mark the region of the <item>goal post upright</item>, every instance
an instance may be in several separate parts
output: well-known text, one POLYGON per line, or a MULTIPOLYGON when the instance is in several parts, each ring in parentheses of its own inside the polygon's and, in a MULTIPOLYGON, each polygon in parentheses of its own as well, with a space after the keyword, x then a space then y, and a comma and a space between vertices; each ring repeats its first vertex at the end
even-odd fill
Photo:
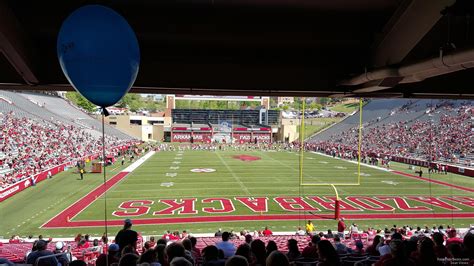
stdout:
POLYGON ((304 150, 304 133, 305 125, 304 121, 305 109, 305 97, 303 97, 302 100, 302 112, 300 120, 300 135, 299 137, 300 141, 300 145, 299 168, 299 174, 300 184, 303 183, 303 170, 304 150))
POLYGON ((336 196, 334 210, 335 208, 334 218, 335 220, 339 219, 340 213, 340 206, 339 202, 340 200, 338 192, 336 186, 333 184, 331 184, 331 185, 335 192, 336 196))
POLYGON ((361 152, 362 134, 362 115, 363 103, 362 98, 359 98, 359 119, 358 144, 358 183, 360 186, 361 172, 361 152))
POLYGON ((302 98, 302 112, 300 122, 300 129, 299 136, 300 140, 299 173, 299 179, 300 181, 299 186, 329 186, 333 188, 336 198, 334 204, 334 218, 335 220, 339 219, 340 215, 340 197, 336 186, 360 186, 361 182, 361 166, 362 132, 363 127, 362 124, 362 120, 363 102, 362 98, 359 98, 359 118, 358 139, 357 156, 358 154, 357 163, 357 182, 351 183, 308 183, 304 182, 303 173, 304 151, 304 134, 305 126, 304 122, 305 108, 305 98, 302 98))

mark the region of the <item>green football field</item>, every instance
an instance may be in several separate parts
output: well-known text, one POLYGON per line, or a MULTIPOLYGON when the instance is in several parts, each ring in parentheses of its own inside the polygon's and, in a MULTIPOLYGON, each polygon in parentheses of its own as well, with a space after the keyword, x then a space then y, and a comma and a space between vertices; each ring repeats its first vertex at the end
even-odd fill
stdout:
MULTIPOLYGON (((124 166, 115 165, 107 168, 108 178, 116 176, 114 185, 107 188, 106 201, 104 195, 94 197, 91 191, 102 183, 102 174, 87 174, 84 180, 78 180, 78 175, 71 169, 22 192, 0 204, 0 236, 7 237, 14 234, 22 236, 41 234, 54 237, 72 236, 78 232, 99 235, 104 232, 103 221, 105 213, 111 224, 108 231, 114 235, 123 219, 128 218, 134 220, 134 227, 145 235, 161 235, 166 230, 187 230, 194 233, 209 233, 221 228, 225 230, 260 230, 267 225, 274 231, 293 232, 308 219, 313 220, 318 230, 335 229, 336 221, 330 219, 334 214, 332 202, 336 193, 331 186, 321 184, 334 184, 341 199, 341 214, 350 222, 356 222, 361 229, 370 226, 381 228, 397 225, 453 225, 457 227, 467 227, 474 222, 474 193, 468 190, 474 188, 474 179, 454 174, 440 174, 424 175, 427 181, 371 167, 361 166, 360 184, 358 184, 358 169, 355 163, 307 152, 304 157, 302 179, 299 175, 299 154, 295 152, 279 151, 234 150, 230 149, 223 151, 189 151, 157 152, 136 169, 127 174, 121 171, 131 163, 124 166), (47 226, 46 222, 58 220, 58 216, 64 209, 73 210, 66 220, 58 221, 55 226, 47 226), (80 199, 92 198, 82 205, 80 199), (429 182, 430 179, 444 183, 429 182)), ((409 170, 407 165, 392 163, 391 169, 414 175, 414 170, 409 170)))

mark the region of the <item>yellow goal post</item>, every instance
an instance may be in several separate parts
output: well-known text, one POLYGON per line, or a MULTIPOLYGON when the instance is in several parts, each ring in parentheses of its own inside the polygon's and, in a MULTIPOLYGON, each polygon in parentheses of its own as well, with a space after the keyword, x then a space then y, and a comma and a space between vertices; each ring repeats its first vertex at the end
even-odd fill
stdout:
POLYGON ((305 141, 304 137, 305 129, 305 109, 306 99, 302 97, 302 109, 300 121, 300 127, 299 138, 300 142, 299 153, 299 186, 331 186, 334 191, 336 196, 335 219, 339 218, 339 202, 340 198, 336 186, 360 186, 361 180, 361 154, 362 132, 363 127, 362 125, 362 121, 363 101, 361 97, 359 100, 359 117, 358 140, 358 149, 357 156, 358 154, 357 169, 357 182, 349 183, 311 183, 304 182, 303 177, 304 163, 305 141))

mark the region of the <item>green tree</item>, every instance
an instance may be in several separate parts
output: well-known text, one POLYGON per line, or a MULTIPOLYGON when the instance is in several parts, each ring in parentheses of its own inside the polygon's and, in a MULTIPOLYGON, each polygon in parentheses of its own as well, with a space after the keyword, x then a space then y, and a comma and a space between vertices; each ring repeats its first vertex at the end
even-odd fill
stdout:
POLYGON ((229 109, 229 101, 217 101, 216 103, 217 105, 217 109, 229 109))
POLYGON ((325 106, 330 102, 330 98, 322 97, 318 99, 319 103, 323 106, 325 106))
POLYGON ((143 101, 142 102, 142 98, 140 95, 132 93, 128 93, 121 99, 117 105, 119 107, 124 108, 128 108, 130 111, 135 112, 143 108, 144 108, 145 105, 143 101))
POLYGON ((270 108, 273 109, 274 109, 274 108, 279 110, 281 108, 278 108, 277 102, 277 98, 279 97, 270 97, 270 108))
POLYGON ((88 112, 92 112, 91 113, 97 110, 97 106, 92 103, 89 101, 79 93, 77 92, 67 92, 66 94, 66 98, 67 98, 71 101, 76 105, 80 107, 88 112))
POLYGON ((308 110, 309 109, 313 110, 316 109, 320 110, 322 107, 321 105, 315 102, 311 102, 308 106, 308 110))
POLYGON ((159 106, 156 102, 152 101, 147 101, 145 104, 144 109, 149 112, 157 112, 159 110, 159 106))
POLYGON ((302 98, 296 97, 295 96, 294 101, 292 105, 293 108, 297 110, 301 110, 302 106, 302 98))

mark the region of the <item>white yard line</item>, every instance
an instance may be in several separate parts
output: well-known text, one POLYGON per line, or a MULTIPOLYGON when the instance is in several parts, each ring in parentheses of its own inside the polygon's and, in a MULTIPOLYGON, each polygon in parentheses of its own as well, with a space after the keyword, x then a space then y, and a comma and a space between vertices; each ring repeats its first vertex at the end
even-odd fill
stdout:
MULTIPOLYGON (((333 197, 335 193, 331 193, 323 192, 325 193, 317 192, 315 195, 309 192, 305 192, 302 196, 297 193, 291 193, 285 194, 277 193, 273 193, 253 194, 252 197, 290 197, 294 196, 296 197, 300 196, 304 197, 311 196, 328 196, 333 197)), ((343 199, 348 196, 352 196, 356 197, 361 196, 367 196, 372 197, 385 196, 383 197, 389 196, 405 198, 408 196, 420 196, 420 193, 414 193, 412 194, 406 194, 402 195, 396 194, 376 194, 366 195, 368 194, 361 195, 357 194, 349 195, 342 196, 342 200, 343 199)), ((165 196, 154 196, 142 195, 139 197, 134 198, 132 197, 108 197, 108 200, 135 200, 133 199, 142 200, 143 198, 150 199, 158 199, 169 198, 165 196)), ((221 194, 207 194, 204 196, 198 196, 197 199, 219 197, 223 197, 221 192, 221 194)), ((234 197, 243 197, 243 194, 226 194, 225 197, 231 199, 234 197)), ((180 198, 191 198, 196 197, 196 194, 192 194, 186 195, 180 195, 180 198)), ((435 196, 453 196, 450 194, 438 194, 435 196)), ((102 198, 97 201, 104 201, 102 198)))
POLYGON ((222 163, 232 175, 237 182, 244 191, 245 192, 249 195, 251 194, 248 189, 243 183, 240 179, 229 166, 221 156, 219 153, 220 152, 217 152, 215 153, 222 163))
MULTIPOLYGON (((209 188, 202 187, 198 188, 170 188, 170 191, 197 191, 216 190, 236 190, 236 188, 234 187, 221 187, 209 188)), ((142 192, 166 192, 166 188, 160 187, 160 189, 150 189, 148 190, 146 189, 143 190, 137 189, 133 191, 142 192)), ((273 188, 270 189, 274 190, 285 190, 289 191, 291 190, 287 187, 277 187, 273 188)), ((115 190, 108 193, 108 194, 112 193, 121 192, 130 192, 130 190, 115 190)), ((244 189, 245 185, 244 186, 242 182, 242 189, 250 195, 250 192, 248 192, 248 189, 244 189)), ((296 187, 293 191, 297 191, 296 187)), ((264 189, 261 187, 259 187, 259 189, 264 189)))
MULTIPOLYGON (((238 185, 237 181, 222 181, 218 179, 211 181, 193 182, 197 178, 179 178, 177 177, 172 180, 175 181, 185 182, 185 185, 197 185, 208 184, 212 185, 221 184, 233 184, 238 185)), ((163 181, 157 181, 155 182, 142 182, 136 183, 122 184, 123 187, 131 187, 136 186, 141 187, 145 187, 148 185, 154 185, 161 184, 163 181)), ((370 188, 387 188, 383 181, 392 181, 390 180, 375 180, 373 181, 364 181, 364 184, 379 184, 379 186, 375 185, 370 188)), ((263 181, 245 181, 245 184, 263 184, 265 188, 268 188, 268 180, 270 180, 274 177, 269 176, 261 179, 266 179, 263 181)), ((422 188, 427 188, 426 185, 422 185, 416 181, 412 181, 406 182, 408 181, 395 182, 400 185, 404 185, 411 184, 409 186, 418 185, 422 188)), ((272 184, 277 184, 286 186, 297 185, 297 183, 293 181, 272 181, 272 184)), ((134 181, 140 181, 135 179, 134 179, 134 181)), ((446 187, 441 189, 447 189, 446 187)), ((337 183, 334 184, 337 185, 337 183)))
MULTIPOLYGON (((359 163, 356 161, 354 161, 340 158, 331 156, 323 153, 311 151, 311 153, 327 157, 334 159, 339 160, 357 165, 359 163)), ((398 171, 393 169, 388 169, 381 167, 368 164, 364 163, 361 162, 361 166, 372 168, 378 170, 392 173, 393 171, 398 171)), ((397 176, 404 180, 403 182, 409 182, 410 176, 406 179, 400 177, 407 177, 403 175, 396 174, 396 176, 397 176)), ((465 177, 471 179, 473 178, 467 176, 457 175, 460 176, 465 177)), ((411 179, 414 180, 418 181, 422 181, 418 179, 411 179)), ((398 170, 399 171, 397 172, 403 172, 402 170, 398 170)), ((435 176, 434 180, 438 180, 435 176)), ((433 184, 437 185, 441 185, 439 184, 433 183, 433 184)), ((451 189, 448 187, 446 187, 446 189, 451 189)), ((369 177, 363 177, 366 178, 371 178, 369 177)), ((415 183, 417 182, 412 182, 415 183)))
MULTIPOLYGON (((311 151, 311 153, 327 157, 332 159, 339 160, 350 163, 355 164, 357 165, 358 163, 357 161, 353 161, 339 158, 337 157, 333 157, 329 155, 323 153, 311 151)), ((367 167, 383 171, 390 172, 391 170, 384 168, 368 164, 362 163, 361 161, 361 165, 367 167)))
MULTIPOLYGON (((208 188, 178 188, 174 187, 169 190, 176 191, 195 191, 218 190, 235 190, 235 187, 223 187, 219 188, 219 187, 212 188, 206 187, 208 188)), ((162 192, 166 191, 166 188, 160 187, 160 189, 135 189, 132 191, 143 192, 162 192)), ((387 186, 375 187, 369 187, 353 186, 354 189, 367 190, 379 190, 383 188, 387 188, 387 186)), ((297 188, 291 189, 287 187, 274 187, 270 190, 280 190, 293 191, 297 191, 297 188)), ((428 188, 422 187, 421 188, 415 187, 405 187, 402 189, 420 191, 424 189, 428 190, 428 188)), ((116 190, 108 192, 108 194, 115 193, 123 193, 130 192, 130 188, 126 190, 116 190)), ((317 186, 302 186, 308 190, 314 189, 312 190, 317 190, 317 186)), ((334 185, 338 187, 338 191, 343 191, 340 187, 341 185, 335 183, 334 185)), ((265 189, 262 187, 255 187, 255 189, 265 189)), ((352 194, 344 191, 348 195, 352 194)), ((359 196, 362 194, 354 194, 359 196)), ((467 194, 459 194, 462 195, 469 195, 467 194)), ((269 190, 268 186, 266 189, 269 190)))
MULTIPOLYGON (((220 186, 222 184, 237 184, 238 186, 238 182, 234 181, 225 181, 215 180, 217 181, 212 181, 192 182, 187 182, 183 185, 193 185, 208 184, 212 184, 220 186)), ((269 179, 262 181, 245 181, 246 184, 263 184, 265 188, 268 188, 268 181, 273 177, 266 177, 269 179)), ((147 185, 155 185, 159 183, 161 184, 161 182, 141 182, 138 184, 125 184, 122 186, 139 186, 143 187, 147 185)), ((294 182, 272 181, 273 184, 293 185, 296 183, 294 182)), ((192 180, 197 180, 194 178, 195 179, 189 178, 187 179, 192 180)), ((379 182, 376 183, 380 183, 380 180, 379 182)))
MULTIPOLYGON (((290 165, 284 163, 279 160, 275 159, 270 156, 263 153, 261 154, 267 155, 265 156, 269 158, 274 161, 275 161, 281 165, 294 170, 294 171, 299 172, 299 169, 297 169, 290 165)), ((317 177, 311 176, 313 175, 308 175, 307 173, 303 173, 304 175, 310 178, 314 178, 320 182, 322 183, 324 182, 322 180, 317 177)), ((338 190, 342 192, 347 193, 347 191, 338 187, 338 190)), ((328 183, 329 182, 325 182, 323 183, 328 183)), ((338 185, 336 184, 335 184, 336 186, 338 185)), ((302 186, 305 187, 307 186, 302 186)))
MULTIPOLYGON (((297 169, 293 167, 292 166, 282 162, 279 160, 273 158, 269 155, 266 154, 262 152, 259 152, 263 155, 271 160, 272 160, 276 162, 285 167, 292 169, 292 170, 298 172, 299 174, 299 169, 297 169)), ((303 174, 308 177, 312 178, 314 177, 305 173, 303 174)), ((316 176, 317 180, 322 181, 320 180, 319 180, 316 176)), ((297 153, 296 155, 298 155, 297 153)))

